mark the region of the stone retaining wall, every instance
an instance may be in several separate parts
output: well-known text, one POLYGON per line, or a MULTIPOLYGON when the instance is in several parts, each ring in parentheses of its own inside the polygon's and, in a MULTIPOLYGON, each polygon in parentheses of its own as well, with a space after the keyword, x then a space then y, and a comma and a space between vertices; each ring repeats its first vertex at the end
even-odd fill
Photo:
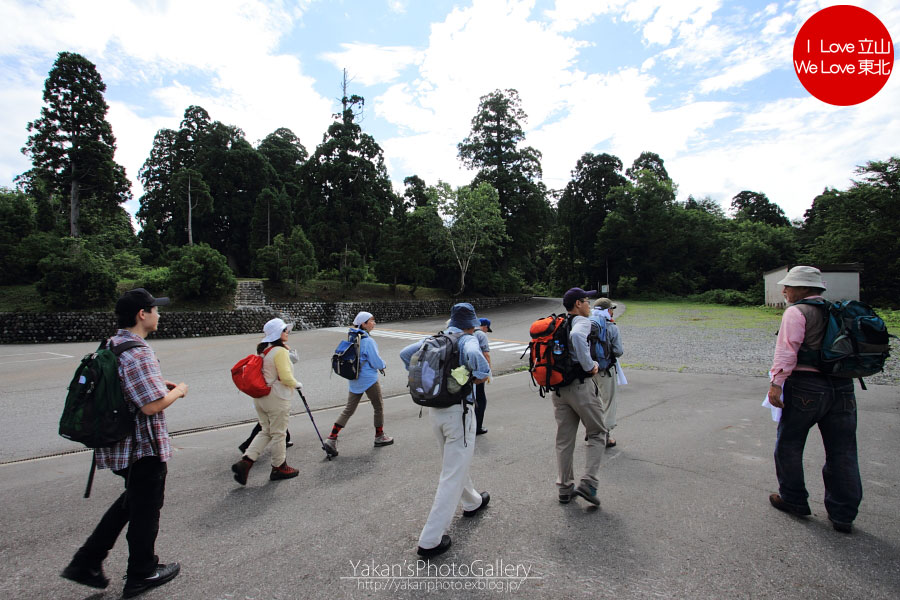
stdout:
MULTIPOLYGON (((451 306, 458 301, 470 301, 479 313, 503 305, 528 300, 527 296, 459 300, 334 303, 307 302, 301 303, 281 303, 258 307, 246 307, 231 311, 205 312, 165 312, 154 338, 179 338, 258 333, 269 319, 278 316, 296 323, 296 328, 303 329, 350 325, 354 316, 361 310, 371 311, 379 322, 386 322, 449 314, 451 306)), ((116 319, 113 313, 0 313, 0 344, 10 344, 93 341, 107 337, 116 331, 116 319)))

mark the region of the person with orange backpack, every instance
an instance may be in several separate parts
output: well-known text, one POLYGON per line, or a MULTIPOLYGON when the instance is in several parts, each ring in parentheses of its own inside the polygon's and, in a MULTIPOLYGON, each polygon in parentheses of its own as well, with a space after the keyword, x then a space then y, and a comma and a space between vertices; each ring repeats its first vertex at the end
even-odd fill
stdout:
POLYGON ((286 324, 281 318, 273 318, 264 325, 264 336, 257 348, 257 354, 264 355, 262 369, 266 384, 271 387, 270 394, 253 399, 259 419, 261 431, 254 439, 240 460, 232 466, 235 481, 246 486, 248 474, 253 465, 265 448, 271 443, 271 465, 270 480, 278 480, 296 477, 300 472, 286 464, 286 434, 294 390, 302 390, 302 385, 294 376, 287 340, 294 324, 286 324))
POLYGON ((568 354, 568 360, 559 360, 565 366, 562 381, 553 389, 552 399, 557 426, 556 447, 558 470, 557 486, 559 503, 566 504, 570 502, 573 494, 579 496, 594 506, 599 507, 600 501, 597 494, 598 473, 606 448, 606 432, 603 425, 601 400, 598 386, 592 377, 599 371, 599 364, 592 359, 588 338, 591 332, 591 300, 598 293, 575 287, 568 290, 562 299, 567 312, 562 339, 553 352, 559 354, 568 354), (576 487, 574 476, 573 457, 579 425, 583 423, 586 431, 587 438, 585 471, 576 487))

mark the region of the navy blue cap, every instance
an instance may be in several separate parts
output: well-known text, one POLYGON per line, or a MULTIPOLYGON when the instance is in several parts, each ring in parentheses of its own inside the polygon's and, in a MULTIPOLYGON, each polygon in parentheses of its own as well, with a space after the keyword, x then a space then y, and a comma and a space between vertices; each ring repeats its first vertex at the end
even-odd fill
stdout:
POLYGON ((566 310, 571 310, 577 301, 584 298, 592 298, 596 296, 597 290, 587 291, 577 287, 575 287, 568 290, 563 297, 563 303, 566 310))

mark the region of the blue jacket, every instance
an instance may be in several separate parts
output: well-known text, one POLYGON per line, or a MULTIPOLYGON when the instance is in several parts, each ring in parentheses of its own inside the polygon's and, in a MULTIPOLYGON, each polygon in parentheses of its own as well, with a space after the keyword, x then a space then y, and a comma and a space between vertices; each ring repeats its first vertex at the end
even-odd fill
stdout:
POLYGON ((376 342, 364 330, 351 328, 349 332, 358 332, 360 336, 360 370, 358 378, 354 380, 349 380, 349 392, 356 394, 361 394, 377 382, 378 376, 378 370, 385 368, 386 364, 379 354, 376 342))

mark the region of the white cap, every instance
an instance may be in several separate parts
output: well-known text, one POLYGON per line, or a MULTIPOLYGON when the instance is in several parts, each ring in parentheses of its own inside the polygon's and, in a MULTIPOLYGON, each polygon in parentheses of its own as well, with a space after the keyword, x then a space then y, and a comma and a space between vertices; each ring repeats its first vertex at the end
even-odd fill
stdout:
POLYGON ((372 313, 361 311, 356 316, 353 321, 353 325, 358 327, 373 317, 372 313))
POLYGON ((285 321, 279 318, 274 318, 267 322, 264 327, 264 338, 260 341, 263 343, 269 343, 277 341, 281 336, 284 331, 290 332, 293 328, 293 324, 286 324, 285 321))

